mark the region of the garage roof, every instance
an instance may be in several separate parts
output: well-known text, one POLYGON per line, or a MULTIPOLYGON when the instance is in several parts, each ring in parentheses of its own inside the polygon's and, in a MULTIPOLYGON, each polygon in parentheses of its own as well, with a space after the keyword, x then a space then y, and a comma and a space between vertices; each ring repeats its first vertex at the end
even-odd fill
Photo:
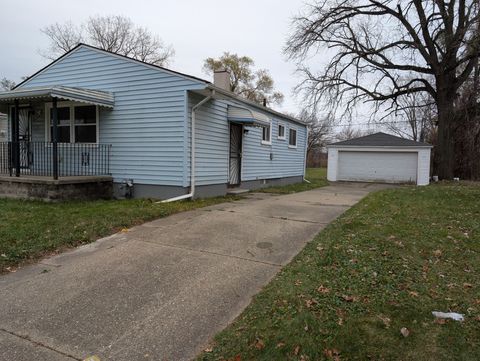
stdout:
POLYGON ((374 147, 427 147, 431 148, 432 146, 427 143, 419 142, 399 137, 381 132, 344 141, 334 143, 327 145, 332 147, 341 146, 352 146, 359 147, 357 146, 374 147))

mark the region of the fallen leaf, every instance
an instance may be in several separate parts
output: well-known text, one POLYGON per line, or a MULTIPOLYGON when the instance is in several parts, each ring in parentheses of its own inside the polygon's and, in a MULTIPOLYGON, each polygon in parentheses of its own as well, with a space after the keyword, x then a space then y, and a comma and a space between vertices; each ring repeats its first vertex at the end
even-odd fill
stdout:
POLYGON ((126 233, 130 231, 129 230, 128 228, 122 228, 120 232, 122 233, 126 233))
POLYGON ((330 289, 322 285, 320 285, 317 289, 318 292, 325 294, 330 292, 330 289))
POLYGON ((403 327, 404 328, 401 328, 400 332, 404 337, 408 337, 410 333, 410 332, 407 328, 403 327))
POLYGON ((285 343, 283 342, 279 342, 278 344, 277 342, 276 348, 281 348, 285 346, 285 343))
POLYGON ((211 353, 213 350, 213 348, 211 347, 209 347, 205 349, 204 352, 211 353))
POLYGON ((344 295, 342 295, 342 299, 347 302, 354 302, 358 301, 358 297, 354 296, 344 295))
POLYGON ((262 350, 265 346, 264 341, 258 338, 257 338, 254 345, 258 350, 262 350))
POLYGON ((379 315, 381 316, 378 316, 382 321, 386 328, 389 328, 390 327, 391 319, 385 316, 379 315))
POLYGON ((323 353, 327 358, 340 359, 337 357, 341 354, 340 353, 337 349, 324 349, 323 353))
POLYGON ((433 253, 435 257, 440 258, 442 255, 442 251, 438 249, 433 252, 433 253))
POLYGON ((298 286, 302 284, 302 281, 298 280, 296 280, 294 284, 296 285, 294 286, 298 286))
POLYGON ((474 286, 470 283, 463 283, 463 287, 466 288, 471 288, 474 286))
POLYGON ((305 301, 307 309, 308 308, 309 308, 316 304, 318 304, 318 302, 314 299, 309 299, 305 301))
POLYGON ((418 297, 418 292, 413 291, 409 291, 409 295, 413 297, 418 297))
POLYGON ((294 355, 298 355, 298 354, 300 350, 300 346, 298 345, 294 348, 293 353, 294 355))

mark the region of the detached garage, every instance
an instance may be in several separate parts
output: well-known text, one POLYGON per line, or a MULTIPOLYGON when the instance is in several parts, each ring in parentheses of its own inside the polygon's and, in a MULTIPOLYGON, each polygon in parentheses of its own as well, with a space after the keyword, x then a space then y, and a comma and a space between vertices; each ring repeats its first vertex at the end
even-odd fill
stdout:
POLYGON ((430 171, 430 163, 431 145, 406 139, 383 133, 376 133, 370 135, 328 145, 328 166, 327 177, 329 181, 351 181, 397 183, 414 183, 418 185, 429 185, 430 171))

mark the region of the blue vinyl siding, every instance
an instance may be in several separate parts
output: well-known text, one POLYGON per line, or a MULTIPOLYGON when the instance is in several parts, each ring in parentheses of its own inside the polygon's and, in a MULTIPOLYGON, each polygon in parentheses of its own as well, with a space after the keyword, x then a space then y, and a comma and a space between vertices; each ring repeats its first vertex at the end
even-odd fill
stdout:
MULTIPOLYGON (((99 108, 99 143, 112 144, 110 168, 115 181, 132 178, 135 183, 157 185, 190 186, 191 107, 203 99, 200 95, 193 94, 191 90, 205 88, 205 83, 158 69, 86 47, 80 47, 25 83, 21 87, 47 86, 58 85, 87 88, 113 92, 115 97, 114 109, 99 108)), ((242 181, 298 176, 303 174, 306 128, 287 119, 265 112, 272 120, 272 146, 261 144, 262 128, 247 127, 248 133, 244 134, 241 176, 242 181), (288 148, 289 127, 297 128, 297 149, 288 148), (277 140, 278 121, 285 125, 286 140, 277 140), (269 159, 273 152, 273 160, 269 159)), ((228 104, 249 107, 240 101, 212 100, 201 107, 197 112, 196 139, 196 185, 228 184, 229 172, 229 123, 227 119, 228 104)), ((32 125, 33 141, 45 141, 45 106, 41 103, 32 125)))
POLYGON ((262 137, 262 129, 255 127, 248 127, 249 132, 244 136, 243 145, 242 172, 242 181, 262 179, 266 179, 288 177, 303 175, 304 171, 306 133, 306 127, 292 122, 285 118, 280 118, 275 115, 272 119, 271 140, 272 145, 266 145, 261 143, 262 137), (289 148, 289 128, 293 128, 297 130, 297 148, 289 148), (285 126, 286 139, 282 140, 278 139, 278 126, 279 122, 285 126), (270 159, 270 153, 273 153, 273 160, 270 159))
MULTIPOLYGON (((306 127, 283 118, 266 114, 272 118, 272 145, 261 145, 262 135, 262 129, 257 127, 246 127, 247 133, 243 135, 243 141, 241 181, 299 176, 303 175, 304 170, 306 131, 306 127), (297 130, 297 148, 289 148, 288 135, 291 127, 297 130), (285 125, 286 140, 278 140, 278 122, 285 125), (270 160, 270 153, 273 153, 273 160, 270 160)), ((246 107, 244 103, 222 100, 212 100, 197 110, 196 121, 196 185, 228 183, 229 171, 229 123, 227 119, 228 104, 246 107)), ((190 138, 188 136, 185 151, 186 167, 187 171, 184 184, 188 186, 190 179, 190 138)), ((189 99, 187 128, 190 135, 190 121, 191 107, 203 99, 199 96, 190 94, 189 99)))
MULTIPOLYGON (((211 100, 196 111, 196 185, 219 184, 224 184, 228 182, 229 142, 229 125, 227 119, 227 103, 216 100, 211 100)), ((185 185, 190 185, 190 151, 191 139, 190 135, 191 123, 191 108, 204 98, 197 95, 189 95, 187 125, 188 133, 187 142, 185 147, 186 169, 185 185)))
MULTIPOLYGON (((125 59, 86 47, 80 47, 24 84, 24 88, 37 86, 60 85, 93 89, 113 92, 115 97, 115 106, 113 110, 100 108, 99 132, 100 143, 112 144, 111 171, 115 181, 121 181, 126 178, 133 178, 135 182, 143 184, 182 185, 184 181, 184 139, 186 89, 203 88, 204 84, 200 82, 125 59)), ((44 141, 44 123, 40 121, 33 124, 35 140, 44 141)))

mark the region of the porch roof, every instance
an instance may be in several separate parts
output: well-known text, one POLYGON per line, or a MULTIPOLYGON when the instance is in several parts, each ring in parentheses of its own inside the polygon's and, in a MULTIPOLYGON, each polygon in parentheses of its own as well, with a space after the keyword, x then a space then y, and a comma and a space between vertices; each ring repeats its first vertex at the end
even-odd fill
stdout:
POLYGON ((266 115, 262 113, 258 112, 245 108, 234 106, 228 105, 228 120, 230 121, 247 125, 260 126, 268 126, 270 123, 270 118, 266 115))
POLYGON ((2 103, 11 102, 15 100, 48 100, 54 98, 80 102, 111 108, 114 108, 114 97, 113 93, 102 91, 82 88, 61 86, 47 86, 45 87, 41 87, 21 88, 9 91, 0 92, 0 102, 2 103))

